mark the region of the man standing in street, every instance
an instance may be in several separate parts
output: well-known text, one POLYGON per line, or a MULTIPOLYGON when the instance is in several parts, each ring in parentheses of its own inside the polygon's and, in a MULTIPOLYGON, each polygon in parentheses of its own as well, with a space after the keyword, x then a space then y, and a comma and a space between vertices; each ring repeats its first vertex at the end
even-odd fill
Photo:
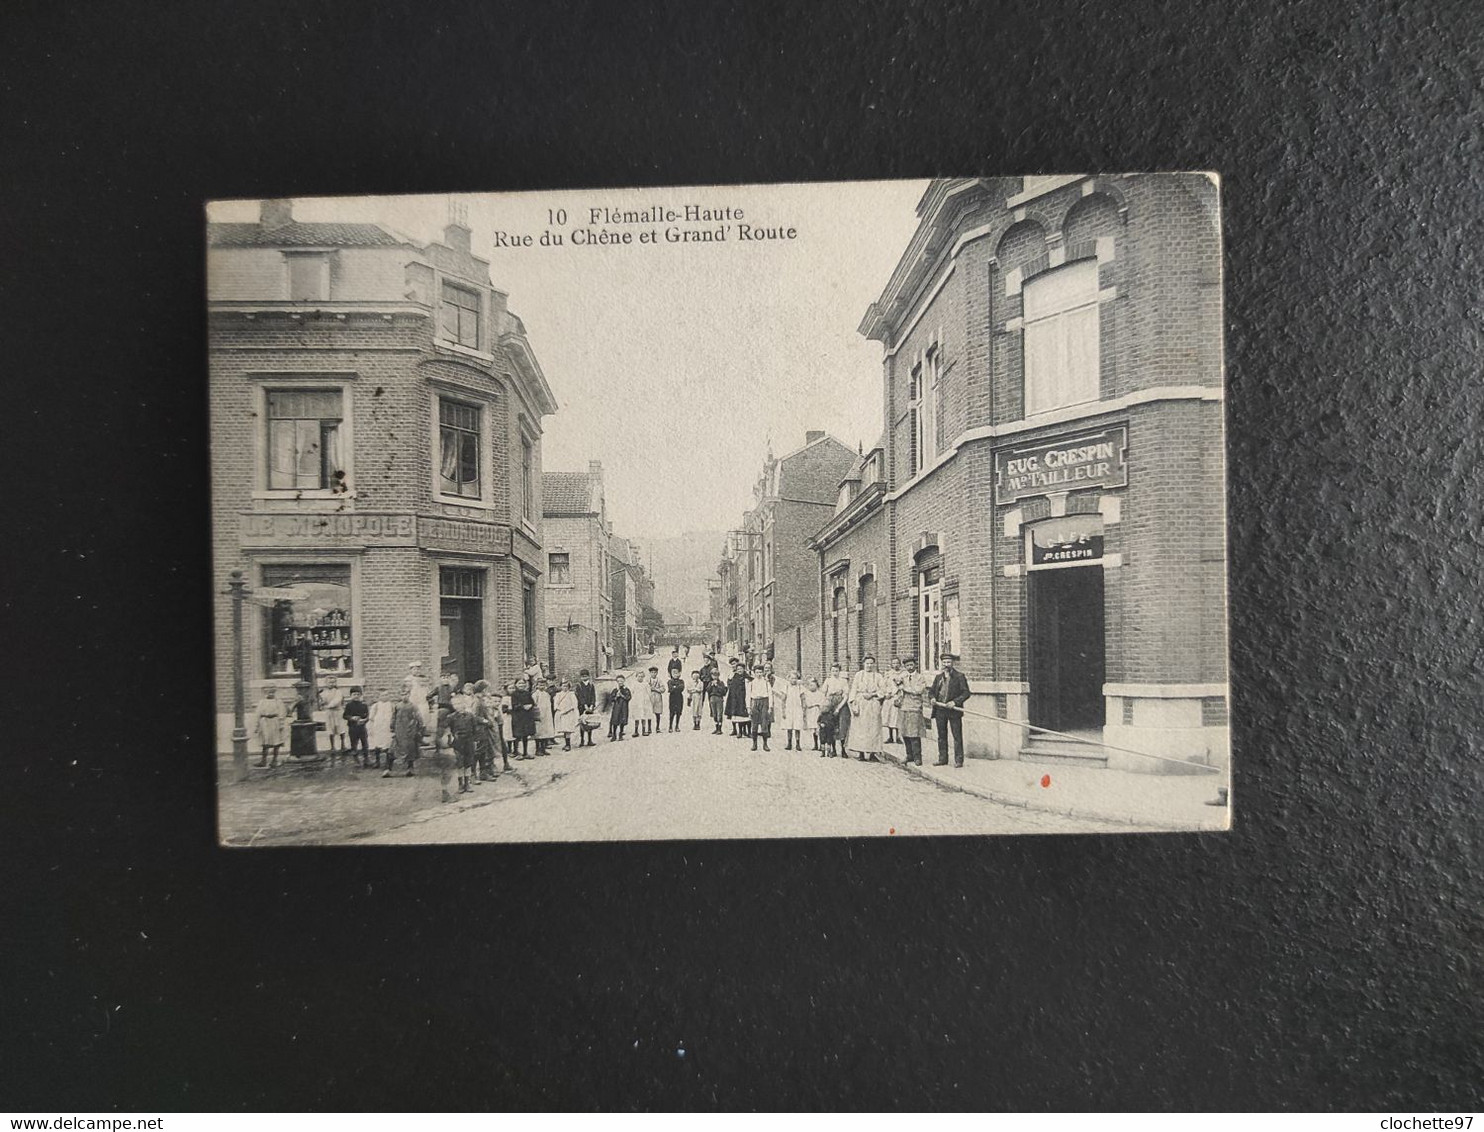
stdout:
POLYGON ((944 766, 948 761, 948 733, 951 728, 954 744, 954 766, 962 769, 964 758, 962 727, 963 708, 971 692, 965 676, 956 669, 956 655, 945 652, 941 658, 943 668, 934 681, 931 690, 932 709, 937 731, 938 755, 935 765, 944 766))
POLYGON ((898 728, 905 750, 904 761, 909 764, 922 765, 922 737, 924 729, 923 708, 923 696, 927 688, 926 679, 918 672, 915 658, 908 657, 904 662, 904 671, 898 681, 895 695, 898 712, 898 728))

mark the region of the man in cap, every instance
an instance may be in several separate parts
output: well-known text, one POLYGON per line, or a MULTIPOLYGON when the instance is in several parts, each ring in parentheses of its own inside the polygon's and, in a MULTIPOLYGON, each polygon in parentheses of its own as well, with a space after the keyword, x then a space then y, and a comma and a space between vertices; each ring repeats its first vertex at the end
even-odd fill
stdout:
POLYGON ((954 744, 954 764, 957 769, 963 767, 964 753, 962 730, 963 708, 970 694, 968 682, 964 674, 956 669, 957 655, 945 652, 941 658, 943 669, 934 680, 931 690, 931 698, 937 733, 938 755, 935 765, 948 765, 948 734, 951 728, 954 744))

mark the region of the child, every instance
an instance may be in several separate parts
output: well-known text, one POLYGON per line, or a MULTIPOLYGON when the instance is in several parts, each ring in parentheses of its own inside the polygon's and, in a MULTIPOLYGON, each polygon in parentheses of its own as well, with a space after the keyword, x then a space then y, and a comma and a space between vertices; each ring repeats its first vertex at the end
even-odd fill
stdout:
POLYGON ((692 681, 690 691, 690 696, 693 718, 693 730, 699 731, 701 727, 701 718, 707 702, 707 681, 704 669, 692 674, 692 681))
POLYGON ((752 750, 756 752, 760 738, 765 752, 770 750, 768 740, 770 736, 773 711, 773 687, 767 678, 762 665, 757 665, 753 671, 753 677, 747 684, 747 693, 749 708, 750 735, 752 739, 752 750))
POLYGON ((721 735, 724 719, 724 712, 728 689, 726 682, 721 679, 718 671, 713 667, 706 676, 706 693, 714 726, 713 734, 721 735))
POLYGON ((348 732, 348 752, 353 757, 358 757, 360 768, 367 768, 370 764, 367 733, 367 722, 370 710, 362 698, 361 688, 353 687, 350 692, 350 697, 342 711, 343 720, 348 732), (356 756, 358 746, 360 754, 356 756))
POLYGON ((537 755, 547 755, 557 735, 555 724, 553 702, 553 689, 543 677, 537 680, 532 691, 535 700, 536 712, 535 738, 537 743, 537 755))
POLYGON ((392 721, 392 744, 383 778, 393 777, 393 766, 397 755, 402 757, 406 777, 412 777, 425 732, 424 717, 424 705, 420 706, 413 701, 414 689, 409 688, 404 693, 401 702, 395 706, 392 721))
POLYGON ((324 687, 319 694, 319 705, 325 712, 325 726, 329 747, 329 765, 333 766, 346 752, 346 740, 347 728, 343 713, 345 702, 345 693, 339 688, 337 679, 332 676, 326 678, 324 687))
POLYGON ((434 758, 440 774, 441 796, 442 803, 449 803, 455 801, 455 795, 450 789, 456 757, 453 747, 454 741, 447 725, 451 713, 445 712, 440 720, 434 743, 434 758))
POLYGON ((632 691, 625 686, 625 678, 620 674, 616 678, 616 686, 612 694, 609 722, 609 741, 622 741, 625 737, 624 733, 628 722, 630 701, 632 697, 632 691))
POLYGON ((507 708, 510 718, 510 732, 513 742, 519 745, 519 752, 516 757, 523 761, 531 757, 528 751, 528 742, 536 734, 536 701, 527 685, 527 678, 522 678, 512 683, 509 690, 509 700, 507 708))
POLYGON ((447 717, 447 726, 452 738, 452 747, 456 757, 459 793, 469 792, 475 783, 475 771, 477 760, 475 746, 475 732, 476 728, 474 688, 472 683, 466 683, 459 694, 454 695, 451 700, 451 709, 447 717))
POLYGON ((569 680, 563 680, 553 702, 555 731, 562 737, 564 744, 563 751, 571 751, 571 733, 578 728, 578 702, 569 680))
POLYGON ((779 719, 786 733, 786 750, 802 750, 802 733, 804 725, 804 690, 799 672, 794 671, 786 684, 780 682, 778 698, 780 704, 779 719))
MULTIPOLYGON (((475 719, 475 749, 479 781, 491 781, 495 779, 494 759, 497 752, 503 754, 504 747, 499 727, 500 713, 487 681, 479 680, 473 686, 473 712, 475 719)), ((504 768, 508 770, 508 758, 504 768)))
POLYGON ((657 733, 664 710, 665 686, 658 676, 658 670, 657 666, 650 666, 649 671, 649 679, 648 684, 650 712, 653 716, 653 732, 651 732, 648 718, 645 719, 645 734, 657 733))
POLYGON ((811 749, 816 751, 820 750, 819 739, 819 715, 824 702, 824 698, 817 678, 811 678, 803 696, 804 707, 803 722, 804 732, 811 734, 811 749))
POLYGON ((684 710, 686 694, 686 684, 676 670, 666 682, 669 714, 668 721, 668 731, 675 734, 681 730, 681 718, 684 710))
POLYGON ((280 749, 288 738, 288 722, 286 704, 277 697, 277 688, 270 684, 264 690, 263 698, 257 706, 255 716, 255 731, 262 749, 257 767, 276 766, 280 749), (272 763, 267 762, 271 751, 272 763))
POLYGON ((384 692, 370 709, 367 733, 369 745, 373 754, 375 768, 381 768, 384 754, 387 757, 388 770, 390 768, 390 752, 392 745, 392 720, 395 706, 390 692, 384 692))
POLYGON ((844 702, 844 693, 838 689, 821 691, 825 698, 818 715, 818 730, 821 757, 836 758, 837 754, 836 746, 837 738, 838 714, 844 702))

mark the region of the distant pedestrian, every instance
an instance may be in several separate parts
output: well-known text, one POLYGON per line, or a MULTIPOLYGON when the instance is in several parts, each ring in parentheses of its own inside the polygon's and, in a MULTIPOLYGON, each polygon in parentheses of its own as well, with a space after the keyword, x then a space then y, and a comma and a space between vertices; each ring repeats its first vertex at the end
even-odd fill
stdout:
POLYGON ((578 726, 578 701, 570 681, 563 680, 553 702, 555 732, 563 739, 564 751, 571 751, 571 736, 578 726))
POLYGON ((349 698, 342 709, 342 716, 348 735, 348 751, 353 759, 358 757, 360 767, 364 768, 370 765, 367 729, 370 708, 362 699, 362 690, 358 687, 353 687, 350 691, 349 698), (359 748, 359 756, 355 755, 359 748))
POLYGON ((392 721, 392 744, 383 778, 392 778, 394 761, 398 756, 402 759, 405 776, 412 777, 426 730, 424 725, 425 701, 421 709, 412 699, 412 690, 404 691, 402 700, 395 706, 392 721))
POLYGON ((526 760, 532 757, 529 752, 529 743, 536 733, 536 702, 528 683, 528 678, 522 677, 511 685, 509 696, 510 735, 514 744, 518 745, 517 759, 526 760))
POLYGON ((370 709, 367 732, 368 741, 374 760, 374 767, 381 768, 385 759, 389 766, 392 743, 392 722, 395 705, 391 692, 383 692, 370 709))
POLYGON ((732 736, 737 737, 747 737, 750 726, 750 714, 748 700, 748 679, 746 671, 738 660, 734 659, 731 662, 731 674, 728 681, 725 708, 726 719, 732 724, 732 736))
POLYGON ((609 712, 609 741, 622 741, 625 737, 624 733, 629 721, 629 714, 632 692, 625 684, 625 678, 618 674, 611 698, 609 712))
POLYGON ((764 668, 760 665, 754 668, 753 678, 747 683, 746 689, 749 706, 750 730, 752 749, 756 752, 760 738, 763 751, 770 751, 768 740, 770 736, 774 710, 773 701, 773 687, 766 676, 764 668))
POLYGON ((946 652, 941 656, 942 670, 932 683, 931 698, 937 736, 938 756, 935 765, 948 765, 948 738, 951 730, 953 739, 955 768, 962 768, 964 760, 963 733, 962 729, 963 709, 971 693, 967 679, 956 667, 957 656, 946 652))
POLYGON ((257 767, 276 766, 280 749, 288 739, 289 731, 287 704, 277 696, 277 688, 269 684, 264 690, 263 697, 256 706, 254 729, 260 745, 260 758, 257 767))

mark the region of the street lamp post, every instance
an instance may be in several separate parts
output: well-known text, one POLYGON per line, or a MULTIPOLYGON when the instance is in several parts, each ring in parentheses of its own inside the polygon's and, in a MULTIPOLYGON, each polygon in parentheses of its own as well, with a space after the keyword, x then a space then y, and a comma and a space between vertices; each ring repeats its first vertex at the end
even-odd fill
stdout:
POLYGON ((246 592, 246 582, 242 570, 232 570, 228 584, 228 590, 232 598, 232 637, 233 643, 232 662, 234 725, 232 735, 232 754, 234 778, 238 783, 248 778, 247 746, 248 737, 245 723, 245 696, 242 659, 242 610, 246 592))

